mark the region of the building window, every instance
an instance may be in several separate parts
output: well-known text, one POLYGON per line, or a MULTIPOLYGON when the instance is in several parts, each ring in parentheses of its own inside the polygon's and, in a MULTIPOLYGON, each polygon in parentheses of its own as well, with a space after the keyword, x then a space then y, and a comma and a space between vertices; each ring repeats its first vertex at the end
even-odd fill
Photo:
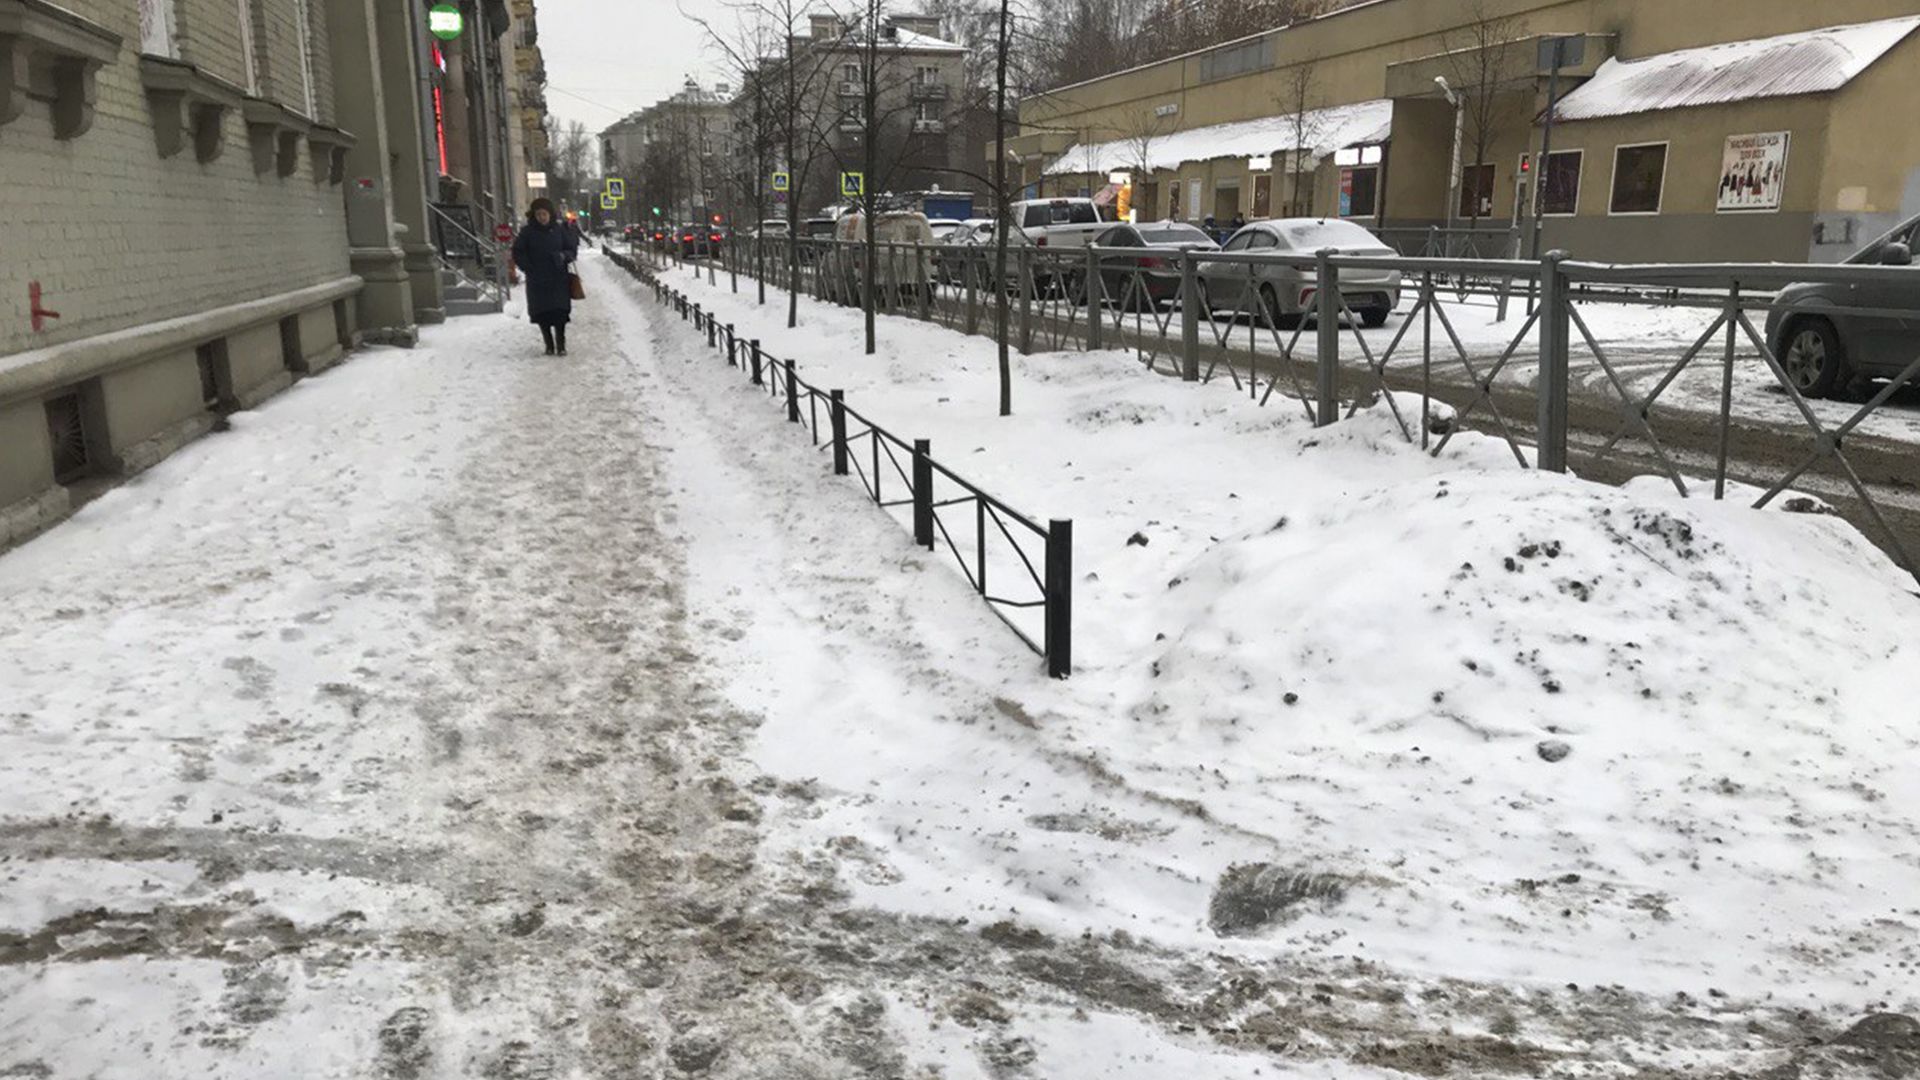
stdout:
POLYGON ((253 0, 235 0, 245 88, 250 95, 259 96, 260 85, 255 44, 253 0))
POLYGON ((1610 214, 1658 214, 1661 208, 1668 143, 1657 143, 1621 146, 1616 148, 1609 210, 1610 214))
POLYGON ((1379 167, 1383 159, 1383 148, 1377 144, 1343 148, 1335 152, 1335 164, 1340 168, 1339 213, 1341 217, 1372 217, 1378 213, 1378 185, 1379 167))
POLYGON ((927 86, 940 84, 940 75, 939 68, 935 66, 920 66, 916 68, 915 81, 918 85, 927 86))
POLYGON ((301 94, 299 111, 309 119, 318 119, 313 72, 311 45, 311 23, 310 0, 294 0, 296 33, 296 43, 299 54, 301 81, 301 94))
POLYGON ((862 82, 860 67, 857 63, 844 63, 841 69, 841 77, 843 82, 856 84, 862 82))
POLYGON ((1468 218, 1478 218, 1491 216, 1493 209, 1493 197, 1496 169, 1492 163, 1466 165, 1462 171, 1458 216, 1468 218))
POLYGON ((1540 177, 1542 213, 1551 216, 1570 216, 1577 212, 1580 179, 1584 154, 1582 150, 1554 151, 1548 158, 1546 166, 1540 177))
POLYGON ((178 58, 178 49, 176 35, 175 0, 140 0, 141 50, 146 54, 170 58, 178 58))
POLYGON ((1340 180, 1339 211, 1341 217, 1373 217, 1377 211, 1378 179, 1379 166, 1360 166, 1341 169, 1340 180))
POLYGON ((940 119, 939 109, 936 103, 928 102, 915 103, 915 121, 935 121, 940 119))

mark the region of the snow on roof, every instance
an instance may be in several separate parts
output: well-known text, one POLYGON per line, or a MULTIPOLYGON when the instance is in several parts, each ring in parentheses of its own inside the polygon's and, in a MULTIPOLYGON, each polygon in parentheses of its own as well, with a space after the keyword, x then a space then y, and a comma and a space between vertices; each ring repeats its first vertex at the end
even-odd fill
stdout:
POLYGON ((1187 163, 1234 157, 1249 157, 1305 149, 1320 157, 1347 146, 1385 141, 1390 133, 1393 107, 1391 100, 1381 99, 1308 111, 1298 133, 1293 113, 1167 133, 1145 139, 1147 161, 1141 161, 1142 138, 1130 138, 1071 147, 1046 169, 1046 175, 1069 175, 1141 168, 1152 170, 1173 169, 1187 163))
POLYGON ((1833 91, 1844 86, 1920 26, 1920 15, 1688 49, 1634 60, 1608 59, 1588 82, 1563 97, 1555 113, 1558 120, 1582 120, 1694 106, 1833 91))
POLYGON ((895 27, 895 36, 891 39, 883 38, 882 44, 892 43, 903 49, 910 49, 928 51, 941 51, 964 52, 969 50, 964 46, 912 31, 902 27, 895 27))

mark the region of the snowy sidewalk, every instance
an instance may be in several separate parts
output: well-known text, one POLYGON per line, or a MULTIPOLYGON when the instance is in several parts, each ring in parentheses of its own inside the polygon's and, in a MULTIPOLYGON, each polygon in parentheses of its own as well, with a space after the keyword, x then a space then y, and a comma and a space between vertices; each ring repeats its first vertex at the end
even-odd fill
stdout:
MULTIPOLYGON (((1756 1002, 1690 1003, 1545 979, 1510 984, 1394 970, 1364 943, 1451 934, 1382 878, 1356 879, 1347 907, 1266 938, 1218 939, 1205 920, 1224 868, 1344 842, 1353 826, 1309 820, 1342 805, 1296 776, 1279 815, 1262 821, 1257 760, 1190 770, 1163 740, 1128 734, 1127 681, 1053 685, 940 556, 919 551, 712 352, 594 253, 568 359, 542 358, 533 328, 506 318, 462 320, 431 332, 422 350, 373 350, 268 402, 0 562, 0 1075, 144 1077, 1214 1077, 1568 1074, 1627 1062, 1739 1074, 1801 1040, 1800 1023, 1756 1002), (1162 756, 1146 791, 1109 767, 1162 756)), ((957 465, 1010 497, 1056 498, 985 445, 957 465)), ((1154 612, 1091 631, 1113 672, 1154 612)), ((1089 612, 1135 586, 1104 545, 1089 612)), ((824 368, 843 347, 829 317, 768 347, 810 338, 824 368)), ((1089 486, 1067 507, 1127 557, 1089 486)), ((851 398, 885 420, 925 420, 874 385, 851 398)), ((1080 426, 1173 415, 1122 400, 1080 426)), ((1474 920, 1533 918, 1510 899, 1474 920)), ((1154 558, 1172 559, 1184 537, 1157 531, 1154 558)), ((959 421, 939 445, 969 446, 959 421)))

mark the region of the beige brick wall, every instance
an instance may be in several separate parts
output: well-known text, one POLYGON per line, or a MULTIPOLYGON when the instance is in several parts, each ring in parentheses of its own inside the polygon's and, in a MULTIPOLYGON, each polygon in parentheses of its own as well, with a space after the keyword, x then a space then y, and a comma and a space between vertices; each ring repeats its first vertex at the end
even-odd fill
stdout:
MULTIPOLYGON (((190 149, 166 160, 158 157, 149 105, 140 77, 138 8, 131 0, 66 0, 66 6, 124 36, 120 57, 99 71, 97 118, 91 130, 74 140, 56 140, 46 103, 29 99, 24 115, 0 129, 0 191, 9 192, 4 260, 0 260, 0 356, 272 295, 342 277, 349 272, 341 188, 315 182, 304 144, 299 171, 287 179, 254 173, 241 117, 227 116, 223 156, 209 164, 198 163, 190 149), (62 314, 45 333, 34 334, 29 326, 28 282, 41 282, 47 307, 62 314)), ((236 82, 240 81, 239 7, 234 0, 178 0, 184 58, 236 82)), ((271 11, 292 12, 294 0, 263 0, 271 11)), ((315 14, 318 51, 324 56, 324 21, 315 14)))

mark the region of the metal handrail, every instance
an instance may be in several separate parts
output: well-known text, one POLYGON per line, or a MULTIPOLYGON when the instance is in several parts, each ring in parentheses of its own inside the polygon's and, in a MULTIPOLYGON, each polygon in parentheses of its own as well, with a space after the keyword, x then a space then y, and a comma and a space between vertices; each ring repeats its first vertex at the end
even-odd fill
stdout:
MULTIPOLYGON (((436 256, 441 266, 458 274, 495 300, 504 303, 511 295, 507 268, 502 257, 502 245, 489 237, 478 235, 438 207, 429 203, 426 208, 445 227, 449 227, 466 237, 494 268, 493 281, 473 277, 442 249, 436 248, 436 256)), ((484 208, 475 205, 474 209, 489 221, 484 208)))

